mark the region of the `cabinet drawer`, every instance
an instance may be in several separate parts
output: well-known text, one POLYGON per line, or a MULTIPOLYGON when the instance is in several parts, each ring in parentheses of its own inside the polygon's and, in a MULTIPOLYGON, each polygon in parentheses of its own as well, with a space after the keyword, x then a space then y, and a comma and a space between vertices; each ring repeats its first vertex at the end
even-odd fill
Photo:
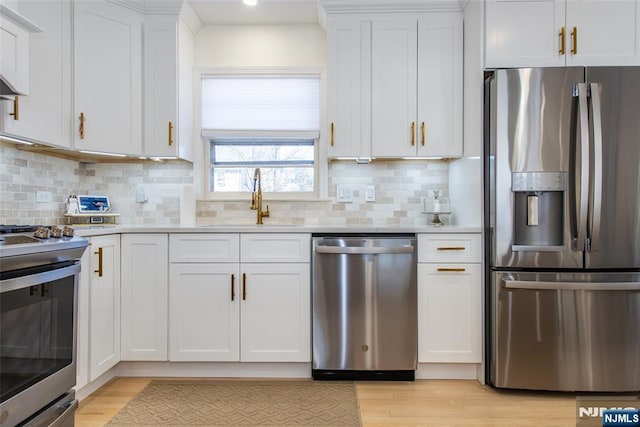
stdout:
POLYGON ((482 262, 481 239, 481 234, 418 234, 418 262, 438 262, 442 263, 477 262, 482 262))
POLYGON ((241 234, 241 262, 310 262, 311 240, 310 234, 241 234))
POLYGON ((170 234, 170 241, 169 258, 171 263, 200 263, 223 262, 239 262, 239 234, 199 233, 197 234, 170 234))

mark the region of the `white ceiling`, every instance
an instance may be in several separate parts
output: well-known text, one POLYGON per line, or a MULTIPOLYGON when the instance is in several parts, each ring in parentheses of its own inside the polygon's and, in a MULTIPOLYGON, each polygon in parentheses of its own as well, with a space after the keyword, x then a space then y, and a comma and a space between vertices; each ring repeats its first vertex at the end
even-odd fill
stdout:
POLYGON ((190 3, 204 25, 213 24, 311 24, 318 23, 318 15, 317 0, 259 0, 256 6, 245 6, 241 0, 190 0, 190 3))

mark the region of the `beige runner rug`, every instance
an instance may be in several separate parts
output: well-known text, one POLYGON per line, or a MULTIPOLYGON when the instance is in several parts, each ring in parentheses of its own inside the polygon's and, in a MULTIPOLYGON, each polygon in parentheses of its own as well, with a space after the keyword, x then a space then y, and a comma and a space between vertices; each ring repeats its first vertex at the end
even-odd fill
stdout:
POLYGON ((266 381, 172 380, 153 380, 109 422, 107 426, 360 426, 361 422, 359 412, 355 384, 351 382, 320 382, 308 380, 292 381, 266 381))

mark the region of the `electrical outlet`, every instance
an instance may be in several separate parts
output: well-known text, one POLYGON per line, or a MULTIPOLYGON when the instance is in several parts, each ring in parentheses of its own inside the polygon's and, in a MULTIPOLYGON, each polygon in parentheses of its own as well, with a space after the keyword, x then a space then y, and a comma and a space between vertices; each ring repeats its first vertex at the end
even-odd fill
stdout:
POLYGON ((353 189, 347 185, 341 184, 336 186, 336 201, 340 203, 349 203, 353 202, 353 189))
POLYGON ((370 202, 376 201, 375 200, 375 185, 367 185, 365 189, 365 201, 370 202))
POLYGON ((36 202, 39 203, 48 203, 52 202, 52 193, 49 191, 37 191, 36 194, 36 202))

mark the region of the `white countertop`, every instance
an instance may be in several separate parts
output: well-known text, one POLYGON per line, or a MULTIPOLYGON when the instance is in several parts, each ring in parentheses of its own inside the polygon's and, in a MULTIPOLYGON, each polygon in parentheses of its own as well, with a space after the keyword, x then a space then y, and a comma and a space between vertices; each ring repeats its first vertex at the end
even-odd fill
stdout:
POLYGON ((100 235, 126 233, 335 233, 362 233, 367 234, 380 233, 482 233, 482 227, 456 226, 445 226, 387 227, 365 226, 360 227, 346 226, 316 226, 272 224, 257 225, 253 224, 241 225, 221 225, 181 226, 152 226, 130 225, 75 225, 74 228, 77 235, 87 237, 100 235))

